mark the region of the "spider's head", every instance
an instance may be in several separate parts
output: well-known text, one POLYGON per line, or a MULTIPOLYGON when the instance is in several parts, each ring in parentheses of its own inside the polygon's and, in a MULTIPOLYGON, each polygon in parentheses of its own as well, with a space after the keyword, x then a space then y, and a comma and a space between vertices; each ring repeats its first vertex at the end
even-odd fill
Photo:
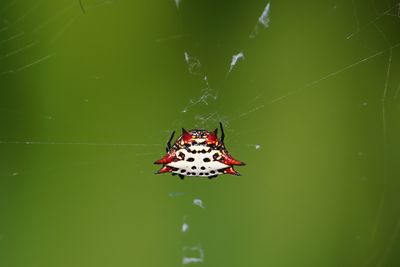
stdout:
POLYGON ((212 132, 205 130, 194 129, 189 131, 187 131, 184 129, 182 129, 182 140, 184 144, 189 144, 193 145, 202 144, 212 144, 217 145, 219 142, 217 134, 217 128, 216 130, 212 132))

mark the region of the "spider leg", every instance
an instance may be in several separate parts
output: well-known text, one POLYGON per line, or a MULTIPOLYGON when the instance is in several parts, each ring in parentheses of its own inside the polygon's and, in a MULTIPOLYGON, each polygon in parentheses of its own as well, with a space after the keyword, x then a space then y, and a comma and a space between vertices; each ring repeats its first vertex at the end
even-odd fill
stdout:
POLYGON ((173 131, 169 140, 167 143, 166 152, 170 152, 169 151, 171 147, 171 142, 174 136, 175 132, 176 131, 173 131))
POLYGON ((184 175, 180 174, 179 175, 180 179, 182 180, 186 177, 184 175))
POLYGON ((222 124, 220 121, 219 126, 220 124, 221 134, 221 142, 224 143, 224 138, 225 136, 222 124))
POLYGON ((208 176, 209 179, 212 179, 217 177, 219 175, 211 175, 213 176, 208 176))

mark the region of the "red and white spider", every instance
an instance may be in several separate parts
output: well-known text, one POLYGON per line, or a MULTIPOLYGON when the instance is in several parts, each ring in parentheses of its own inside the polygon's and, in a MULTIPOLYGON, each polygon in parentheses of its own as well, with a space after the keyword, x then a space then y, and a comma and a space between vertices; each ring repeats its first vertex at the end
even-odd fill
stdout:
POLYGON ((221 138, 219 139, 217 134, 218 128, 213 131, 195 129, 188 131, 182 128, 182 135, 178 137, 174 144, 171 147, 171 142, 174 136, 175 130, 171 135, 166 148, 167 154, 162 158, 154 163, 164 165, 157 173, 157 174, 169 172, 173 175, 178 175, 182 180, 186 176, 208 177, 210 179, 217 177, 220 174, 224 174, 241 175, 234 170, 233 166, 246 164, 233 158, 226 149, 224 143, 224 139, 225 135, 223 130, 222 123, 220 123, 221 134, 221 138))

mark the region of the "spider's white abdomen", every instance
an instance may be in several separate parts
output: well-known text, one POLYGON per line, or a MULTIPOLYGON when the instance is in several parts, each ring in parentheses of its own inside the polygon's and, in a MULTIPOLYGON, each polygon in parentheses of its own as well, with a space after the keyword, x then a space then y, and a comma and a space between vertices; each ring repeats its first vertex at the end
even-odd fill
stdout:
POLYGON ((172 134, 166 148, 167 152, 163 158, 155 162, 155 164, 163 164, 163 167, 156 173, 164 173, 168 172, 179 176, 182 180, 186 176, 194 176, 214 178, 220 174, 241 175, 233 169, 233 165, 244 165, 244 163, 233 158, 226 149, 224 143, 224 134, 222 126, 220 122, 221 133, 222 131, 221 139, 218 138, 216 129, 212 132, 205 130, 196 129, 188 131, 182 128, 182 135, 178 137, 173 145, 171 144, 175 131, 172 134))
POLYGON ((172 172, 178 174, 189 176, 204 176, 208 177, 223 173, 223 169, 231 167, 219 161, 221 154, 219 150, 212 149, 208 146, 204 145, 193 145, 188 147, 177 150, 176 153, 178 160, 174 162, 172 162, 166 165, 173 168, 172 172))

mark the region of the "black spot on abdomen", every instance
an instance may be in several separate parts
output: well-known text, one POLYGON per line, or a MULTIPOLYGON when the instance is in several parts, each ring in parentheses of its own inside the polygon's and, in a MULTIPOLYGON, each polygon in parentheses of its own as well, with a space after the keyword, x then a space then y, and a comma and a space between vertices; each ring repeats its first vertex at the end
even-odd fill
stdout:
POLYGON ((218 153, 214 153, 213 157, 214 161, 215 159, 216 161, 219 156, 219 154, 218 153))

